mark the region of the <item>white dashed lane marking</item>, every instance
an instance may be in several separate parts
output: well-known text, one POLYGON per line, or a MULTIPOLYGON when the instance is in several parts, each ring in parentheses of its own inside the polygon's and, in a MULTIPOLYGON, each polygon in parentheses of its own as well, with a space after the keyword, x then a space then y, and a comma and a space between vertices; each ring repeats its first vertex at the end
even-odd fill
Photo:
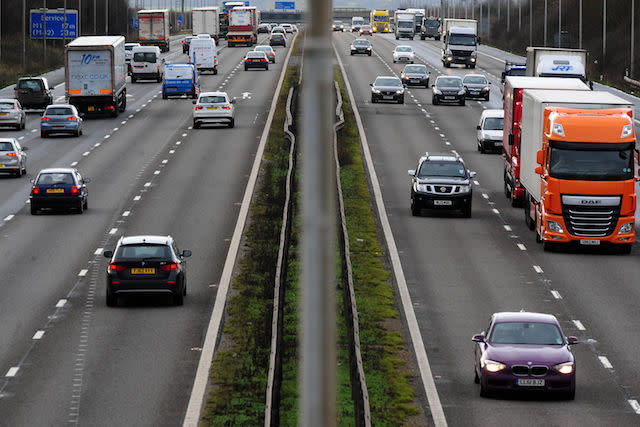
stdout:
POLYGON ((538 265, 534 265, 533 268, 536 272, 536 273, 541 274, 543 273, 543 269, 539 266, 538 265))
POLYGON ((640 403, 635 399, 629 399, 628 401, 633 410, 634 410, 636 414, 640 414, 640 403))
POLYGON ((5 376, 8 377, 15 377, 18 371, 19 371, 19 367, 11 367, 7 372, 5 376))
POLYGON ((88 272, 88 270, 86 269, 82 269, 78 274, 79 277, 85 277, 88 272))
POLYGON ((117 233, 118 229, 116 228, 112 228, 109 233, 109 234, 113 235, 117 233))
POLYGON ((33 335, 32 339, 37 340, 39 340, 44 336, 45 332, 46 331, 40 330, 39 330, 33 335))
POLYGON ((94 251, 94 255, 101 255, 103 251, 103 248, 98 248, 94 251))
POLYGON ((504 229, 509 232, 513 230, 512 229, 509 225, 503 225, 504 229))
POLYGON ((606 356, 598 356, 598 358, 603 367, 607 369, 613 369, 613 366, 606 356))
POLYGON ((562 299, 562 297, 560 293, 556 290, 552 290, 550 291, 552 295, 555 299, 562 299))
POLYGON ((122 215, 124 217, 126 217, 130 215, 130 211, 124 211, 122 215))
POLYGON ((60 308, 64 306, 66 304, 67 300, 65 299, 60 299, 56 304, 56 308, 60 308))
POLYGON ((517 244, 517 245, 520 250, 522 251, 526 251, 526 246, 524 244, 520 243, 517 244))
POLYGON ((582 321, 576 320, 572 320, 572 321, 577 329, 582 331, 586 330, 585 326, 580 322, 582 321))

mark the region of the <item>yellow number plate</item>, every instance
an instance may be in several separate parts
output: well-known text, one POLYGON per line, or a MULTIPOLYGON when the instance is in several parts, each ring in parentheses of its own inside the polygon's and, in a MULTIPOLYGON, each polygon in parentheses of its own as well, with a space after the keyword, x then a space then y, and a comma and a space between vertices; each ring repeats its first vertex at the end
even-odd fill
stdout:
POLYGON ((88 106, 87 110, 90 111, 95 111, 95 107, 93 106, 88 106))
POLYGON ((5 112, 0 112, 0 116, 5 116, 9 114, 5 112))
POLYGON ((48 193, 64 193, 64 188, 49 188, 45 191, 48 193))
POLYGON ((3 168, 4 166, 4 164, 0 164, 0 168, 3 168))
POLYGON ((219 108, 217 107, 206 107, 210 110, 216 110, 219 108))
POLYGON ((131 268, 131 274, 155 274, 155 268, 131 268))

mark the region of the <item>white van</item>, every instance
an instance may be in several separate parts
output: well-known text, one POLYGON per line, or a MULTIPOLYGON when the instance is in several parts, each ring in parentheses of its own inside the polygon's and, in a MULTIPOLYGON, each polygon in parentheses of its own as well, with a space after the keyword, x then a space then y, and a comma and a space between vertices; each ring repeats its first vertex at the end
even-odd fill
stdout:
POLYGON ((131 80, 134 84, 137 80, 144 79, 154 79, 158 82, 162 82, 164 71, 164 58, 160 58, 160 48, 157 46, 137 46, 132 49, 131 70, 131 80))
POLYGON ((199 72, 210 71, 214 74, 217 74, 217 49, 215 40, 208 35, 205 37, 198 35, 198 37, 192 39, 190 43, 189 52, 189 62, 194 63, 199 72))

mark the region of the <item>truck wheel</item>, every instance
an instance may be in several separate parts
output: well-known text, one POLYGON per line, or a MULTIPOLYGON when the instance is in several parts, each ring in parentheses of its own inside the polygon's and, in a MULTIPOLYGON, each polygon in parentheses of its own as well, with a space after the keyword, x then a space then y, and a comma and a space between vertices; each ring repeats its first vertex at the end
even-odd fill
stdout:
POLYGON ((525 198, 524 207, 525 223, 529 229, 530 230, 534 230, 536 223, 530 216, 530 203, 531 203, 527 196, 525 198))
POLYGON ((512 196, 511 191, 509 187, 507 178, 506 169, 503 173, 504 191, 505 196, 507 199, 511 199, 512 196))
POLYGON ((122 95, 122 100, 119 107, 119 112, 124 112, 126 109, 127 104, 126 95, 126 90, 122 95))
POLYGON ((213 74, 215 75, 219 74, 218 73, 217 67, 213 69, 213 74))
POLYGON ((426 37, 425 36, 421 36, 421 40, 425 40, 426 37))

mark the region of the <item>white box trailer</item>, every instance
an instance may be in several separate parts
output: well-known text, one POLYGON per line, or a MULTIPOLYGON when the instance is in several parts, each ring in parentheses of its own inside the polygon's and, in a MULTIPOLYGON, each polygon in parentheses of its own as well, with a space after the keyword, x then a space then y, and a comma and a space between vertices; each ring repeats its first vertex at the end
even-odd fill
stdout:
POLYGON ((217 41, 219 38, 220 29, 219 20, 220 22, 218 7, 194 7, 192 10, 192 21, 193 19, 192 32, 193 35, 204 34, 208 34, 217 41))
POLYGON ((528 46, 526 50, 527 51, 526 64, 526 75, 536 77, 560 77, 579 78, 586 82, 587 51, 583 49, 569 49, 559 48, 537 47, 528 46))
POLYGON ((611 93, 602 91, 551 90, 525 89, 523 93, 523 107, 521 133, 521 146, 520 150, 521 158, 520 179, 528 194, 534 201, 539 202, 541 185, 541 176, 535 173, 537 162, 537 151, 542 148, 542 143, 544 112, 547 107, 554 107, 588 109, 633 108, 633 104, 611 93))
POLYGON ((66 96, 70 104, 75 105, 78 110, 83 113, 92 113, 107 112, 114 116, 126 109, 126 88, 127 66, 125 60, 125 38, 121 36, 86 36, 77 38, 66 46, 65 61, 66 96))
POLYGON ((170 50, 170 24, 169 11, 166 9, 153 9, 151 10, 139 10, 138 13, 138 42, 143 45, 159 46, 161 51, 165 52, 170 50))

